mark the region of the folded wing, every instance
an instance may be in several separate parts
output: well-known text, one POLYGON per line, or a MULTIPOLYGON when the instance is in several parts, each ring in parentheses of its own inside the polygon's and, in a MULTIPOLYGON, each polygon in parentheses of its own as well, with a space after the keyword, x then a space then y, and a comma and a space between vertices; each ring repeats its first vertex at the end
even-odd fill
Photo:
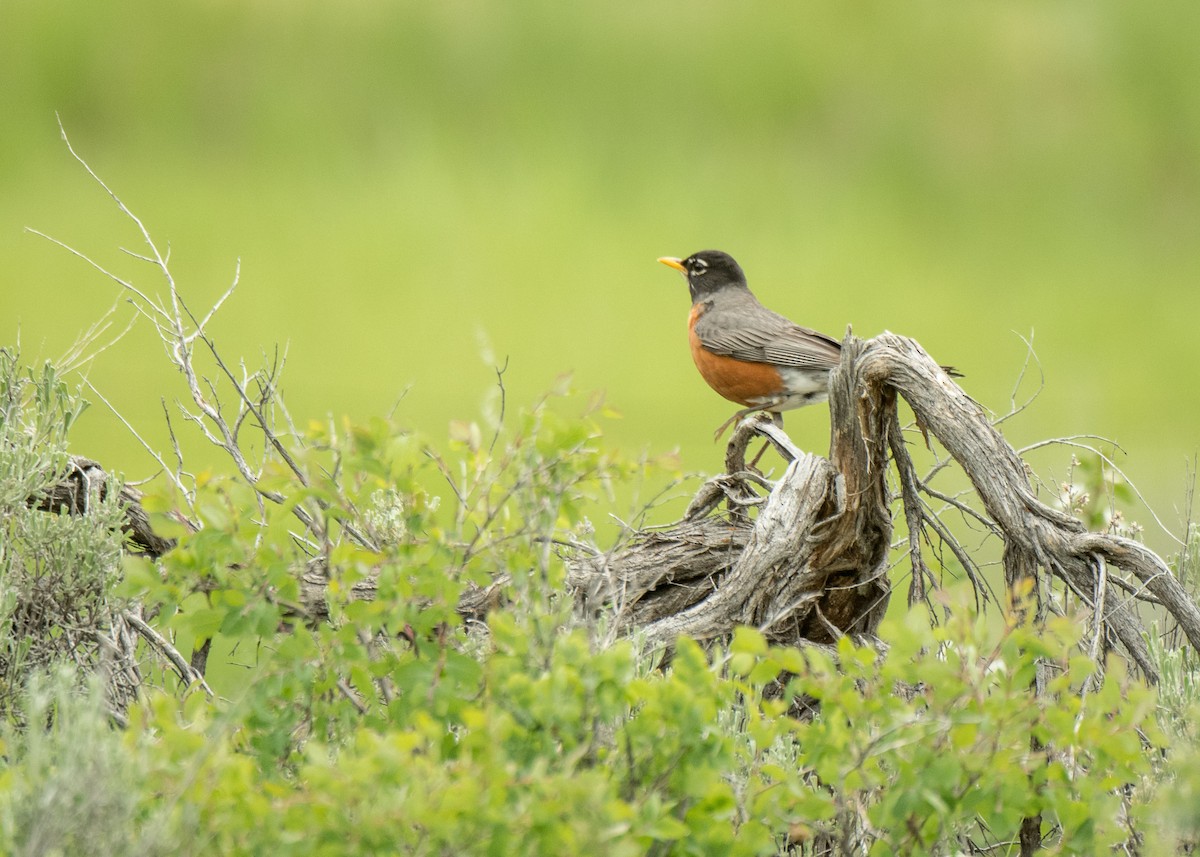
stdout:
POLYGON ((720 318, 714 317, 716 313, 706 313, 697 320, 695 332, 704 348, 714 353, 745 360, 798 368, 831 369, 839 363, 841 349, 838 341, 817 331, 797 325, 780 315, 758 305, 745 311, 732 310, 720 313, 720 318))

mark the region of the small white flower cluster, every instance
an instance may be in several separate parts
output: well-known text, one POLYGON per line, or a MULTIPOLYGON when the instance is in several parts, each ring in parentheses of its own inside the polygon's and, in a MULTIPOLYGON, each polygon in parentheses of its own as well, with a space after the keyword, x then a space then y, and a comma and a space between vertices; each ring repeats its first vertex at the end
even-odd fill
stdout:
POLYGON ((398 544, 403 540, 407 532, 404 511, 404 499, 400 492, 393 488, 376 490, 371 496, 371 506, 364 512, 364 521, 373 538, 383 544, 398 544))
POLYGON ((1081 487, 1071 483, 1065 482, 1060 485, 1060 496, 1059 501, 1061 508, 1077 514, 1082 512, 1090 502, 1090 494, 1081 487))

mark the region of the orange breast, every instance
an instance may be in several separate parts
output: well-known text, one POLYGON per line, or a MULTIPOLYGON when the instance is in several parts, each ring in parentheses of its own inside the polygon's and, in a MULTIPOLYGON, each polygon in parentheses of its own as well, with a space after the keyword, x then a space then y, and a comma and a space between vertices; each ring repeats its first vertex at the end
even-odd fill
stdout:
POLYGON ((771 364, 744 361, 713 353, 704 348, 699 337, 695 332, 695 324, 703 313, 703 304, 696 304, 689 317, 689 337, 692 356, 699 372, 712 389, 725 398, 747 407, 761 404, 763 399, 782 393, 784 385, 780 374, 771 364))

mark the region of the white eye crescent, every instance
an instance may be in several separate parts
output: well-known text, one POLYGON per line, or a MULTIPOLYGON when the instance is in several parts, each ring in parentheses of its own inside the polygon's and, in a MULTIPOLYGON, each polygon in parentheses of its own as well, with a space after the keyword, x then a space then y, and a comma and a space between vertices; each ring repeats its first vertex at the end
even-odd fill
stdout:
POLYGON ((691 261, 691 269, 696 274, 701 274, 705 273, 708 267, 708 263, 702 259, 695 259, 691 261))

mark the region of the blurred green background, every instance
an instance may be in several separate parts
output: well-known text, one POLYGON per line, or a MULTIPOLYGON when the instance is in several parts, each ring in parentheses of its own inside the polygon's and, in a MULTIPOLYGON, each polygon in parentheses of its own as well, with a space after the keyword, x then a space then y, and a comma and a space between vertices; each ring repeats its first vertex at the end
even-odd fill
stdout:
MULTIPOLYGON (((686 287, 654 258, 716 247, 737 256, 763 302, 801 322, 840 336, 848 323, 864 337, 888 329, 917 338, 936 358, 964 370, 967 391, 993 410, 1006 411, 1033 331, 1046 382, 1039 400, 1005 430, 1018 445, 1049 436, 1094 433, 1117 439, 1128 453, 1118 460, 1169 525, 1182 521, 1192 458, 1200 448, 1197 320, 1200 300, 1200 7, 1192 0, 1133 5, 1109 0, 995 3, 555 2, 127 2, 0 1, 0 344, 20 340, 26 360, 57 356, 119 296, 117 286, 23 227, 48 232, 155 290, 154 272, 117 250, 140 249, 137 235, 64 149, 54 117, 57 110, 75 146, 171 250, 177 280, 198 310, 226 289, 240 256, 243 282, 211 330, 228 357, 289 345, 284 393, 296 418, 387 414, 405 388, 399 419, 437 437, 450 419, 475 416, 495 377, 479 342, 506 360, 510 403, 527 403, 569 370, 582 391, 601 390, 623 415, 608 436, 629 451, 680 449, 685 470, 718 470, 711 430, 732 412, 696 375, 685 346, 686 287)), ((149 325, 142 324, 90 368, 90 377, 148 437, 162 443, 160 397, 182 393, 149 325)), ((154 468, 116 419, 96 406, 76 433, 76 449, 136 478, 154 468)), ((790 414, 787 426, 801 446, 824 451, 829 427, 823 407, 790 414)), ((1070 453, 1057 451, 1044 466, 1063 474, 1070 453)))

